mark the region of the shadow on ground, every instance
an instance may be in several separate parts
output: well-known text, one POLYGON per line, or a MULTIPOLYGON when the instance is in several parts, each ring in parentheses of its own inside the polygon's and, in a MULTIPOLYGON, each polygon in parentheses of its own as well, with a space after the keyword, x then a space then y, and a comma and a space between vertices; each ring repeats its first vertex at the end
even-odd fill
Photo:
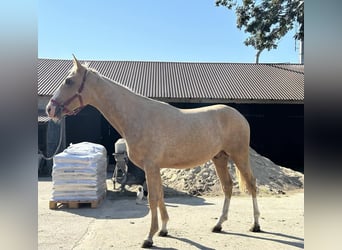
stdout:
MULTIPOLYGON (((60 211, 80 215, 78 216, 90 217, 98 219, 127 219, 140 218, 144 217, 149 213, 149 209, 147 200, 144 200, 142 204, 137 204, 136 199, 136 192, 128 190, 115 189, 108 187, 105 199, 99 204, 97 208, 90 208, 90 203, 80 204, 78 209, 70 208, 65 204, 61 204, 55 211, 60 211)), ((166 207, 178 207, 178 205, 189 205, 193 206, 214 205, 213 203, 208 203, 201 197, 194 196, 169 188, 165 188, 168 195, 165 198, 166 207)), ((51 178, 39 178, 39 181, 51 181, 51 178)))
POLYGON ((304 239, 302 238, 289 235, 280 233, 271 232, 263 231, 256 233, 250 234, 238 233, 222 231, 220 233, 234 236, 250 238, 260 240, 264 240, 271 241, 291 246, 300 248, 304 248, 304 239), (283 239, 279 239, 272 238, 275 237, 273 236, 285 238, 283 239), (267 235, 271 236, 273 237, 271 238, 267 237, 267 235))

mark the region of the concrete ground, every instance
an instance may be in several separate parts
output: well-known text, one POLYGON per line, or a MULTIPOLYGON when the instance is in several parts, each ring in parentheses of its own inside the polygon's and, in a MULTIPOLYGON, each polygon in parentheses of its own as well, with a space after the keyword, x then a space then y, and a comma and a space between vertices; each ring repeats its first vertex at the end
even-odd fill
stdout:
MULTIPOLYGON (((304 248, 304 190, 283 195, 259 197, 261 233, 254 233, 247 231, 253 222, 252 199, 247 196, 233 196, 231 203, 227 222, 223 223, 223 231, 219 233, 212 233, 211 229, 214 225, 223 205, 223 196, 190 197, 186 196, 173 196, 166 197, 166 204, 170 218, 168 226, 169 236, 165 237, 154 236, 154 249, 265 249, 287 249, 297 249, 304 248)), ((107 196, 98 208, 91 208, 83 207, 75 209, 61 208, 54 210, 49 209, 49 201, 51 197, 52 183, 50 178, 39 179, 38 190, 38 248, 47 250, 64 249, 139 249, 149 229, 150 223, 149 209, 147 205, 136 205, 134 193, 118 194, 120 193, 112 191, 112 182, 107 179, 108 189, 107 196)))

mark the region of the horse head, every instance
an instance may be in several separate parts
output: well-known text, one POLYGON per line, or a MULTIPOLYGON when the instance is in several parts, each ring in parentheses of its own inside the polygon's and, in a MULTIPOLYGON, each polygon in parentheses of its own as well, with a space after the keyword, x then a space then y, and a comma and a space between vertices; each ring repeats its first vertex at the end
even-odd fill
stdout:
POLYGON ((46 107, 46 112, 48 116, 54 120, 60 120, 63 116, 68 115, 75 115, 87 104, 83 102, 82 94, 87 76, 88 71, 86 67, 82 66, 73 54, 73 66, 66 78, 56 91, 50 100, 46 107))

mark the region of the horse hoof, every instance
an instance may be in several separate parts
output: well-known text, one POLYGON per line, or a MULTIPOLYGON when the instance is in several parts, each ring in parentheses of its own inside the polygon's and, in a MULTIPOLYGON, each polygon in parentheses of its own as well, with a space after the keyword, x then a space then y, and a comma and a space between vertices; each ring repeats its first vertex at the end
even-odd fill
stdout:
POLYGON ((217 233, 221 232, 222 230, 222 226, 215 226, 212 230, 212 232, 217 233))
POLYGON ((168 231, 160 231, 159 234, 160 235, 158 236, 165 237, 168 235, 168 231))
POLYGON ((260 225, 255 225, 251 227, 250 230, 252 232, 261 232, 260 225))
POLYGON ((153 242, 151 241, 145 240, 142 245, 141 247, 144 248, 151 248, 153 246, 153 242))

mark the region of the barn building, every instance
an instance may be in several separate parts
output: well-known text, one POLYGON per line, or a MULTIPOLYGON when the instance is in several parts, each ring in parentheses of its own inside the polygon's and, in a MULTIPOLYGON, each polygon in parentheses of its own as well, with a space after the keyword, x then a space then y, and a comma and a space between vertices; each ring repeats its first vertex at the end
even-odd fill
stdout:
MULTIPOLYGON (((192 108, 215 104, 225 104, 236 108, 246 117, 250 124, 251 130, 251 146, 259 153, 269 158, 277 164, 304 172, 304 64, 263 64, 241 63, 203 63, 181 62, 114 61, 100 61, 88 60, 89 67, 94 68, 103 75, 124 85, 139 94, 158 100, 163 101, 180 108, 192 108)), ((46 59, 38 59, 38 99, 39 149, 47 155, 51 155, 57 146, 59 139, 59 125, 49 120, 44 110, 47 103, 55 91, 64 80, 72 66, 72 60, 46 59)), ((109 162, 113 163, 114 142, 121 137, 116 131, 95 108, 88 106, 77 115, 67 117, 64 121, 65 130, 62 135, 62 149, 71 143, 86 141, 94 142, 104 145, 108 152, 109 162)), ((51 163, 46 163, 45 172, 51 170, 51 163)))

